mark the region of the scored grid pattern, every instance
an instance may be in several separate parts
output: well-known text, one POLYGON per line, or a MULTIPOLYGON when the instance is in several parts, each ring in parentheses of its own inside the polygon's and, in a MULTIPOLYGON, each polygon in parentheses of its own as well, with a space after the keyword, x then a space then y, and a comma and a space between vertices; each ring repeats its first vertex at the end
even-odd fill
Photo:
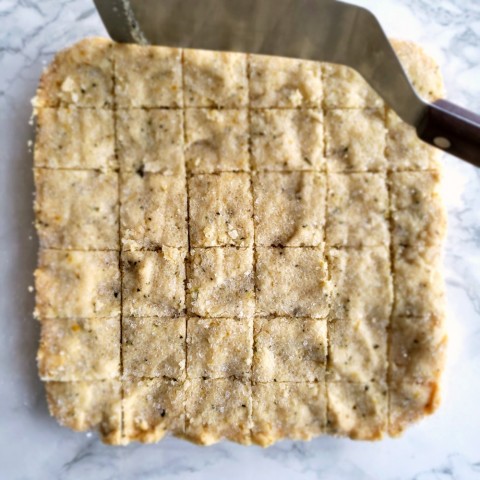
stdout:
MULTIPOLYGON (((117 48, 113 64, 135 71, 127 61, 145 54, 152 65, 169 65, 169 72, 178 71, 185 109, 177 90, 166 96, 165 88, 149 89, 148 74, 137 92, 116 71, 112 85, 121 85, 112 98, 116 152, 120 173, 104 173, 118 176, 122 261, 121 371, 113 378, 122 378, 123 433, 112 442, 136 439, 153 442, 167 430, 207 444, 223 436, 246 444, 250 441, 250 428, 255 442, 268 443, 282 436, 305 438, 325 431, 328 403, 329 431, 358 437, 376 437, 387 425, 386 377, 388 368, 387 334, 391 308, 389 242, 390 205, 385 153, 388 141, 383 107, 370 104, 371 94, 364 84, 348 82, 347 91, 358 89, 345 106, 327 94, 321 102, 321 74, 311 76, 307 63, 275 59, 272 67, 283 69, 296 88, 281 86, 262 92, 262 81, 274 86, 276 80, 258 57, 250 57, 247 76, 247 57, 188 52, 183 56, 169 49, 117 48), (285 226, 262 219, 262 185, 273 189, 263 203, 280 203, 271 207, 272 218, 306 217, 299 234, 293 235, 296 225, 285 226), (346 310, 341 288, 331 296, 308 281, 319 278, 327 285, 328 263, 336 285, 355 293, 354 315, 346 310), (387 307, 379 317, 364 315, 369 299, 361 293, 362 281, 369 286, 376 283, 387 307), (160 323, 169 341, 149 346, 147 368, 141 367, 145 345, 135 345, 160 323), (233 340, 238 366, 223 359, 218 348, 233 340), (227 88, 214 90, 201 76, 221 72, 227 88), (308 413, 287 424, 286 411, 307 406, 308 413), (359 358, 353 360, 343 344, 359 340, 359 358), (379 275, 351 279, 348 271, 364 272, 374 266, 379 275), (199 369, 194 360, 204 357, 207 351, 212 362, 199 369), (269 418, 283 418, 284 424, 275 432, 269 418), (271 286, 282 282, 287 288, 276 296, 271 286), (364 345, 382 353, 362 356, 364 345), (168 161, 151 154, 155 150, 168 152, 168 161), (228 275, 229 285, 218 285, 217 276, 228 275), (225 79, 225 72, 244 75, 244 79, 225 79), (300 384, 291 374, 308 370, 300 384), (189 327, 196 335, 186 339, 180 332, 189 327), (161 348, 168 351, 168 360, 155 356, 161 348), (294 65, 301 70, 297 78, 287 67, 294 65), (332 381, 325 387, 325 368, 332 381), (320 263, 321 276, 311 266, 320 263), (276 398, 277 411, 272 410, 271 399, 276 398), (282 320, 271 315, 299 317, 282 320), (313 349, 308 345, 312 338, 318 340, 313 349), (314 215, 304 207, 314 205, 314 215), (379 372, 377 377, 368 377, 369 372, 379 372), (149 144, 151 137, 162 145, 149 144), (158 98, 159 104, 150 104, 152 98, 158 98), (185 210, 174 209, 184 202, 185 210), (165 133, 156 138, 157 128, 165 133), (214 412, 204 408, 215 404, 214 412), (358 119, 349 125, 353 114, 358 119), (328 333, 325 319, 329 315, 328 333)), ((54 374, 43 375, 46 380, 68 379, 53 368, 54 374)), ((59 225, 60 232, 69 231, 75 239, 75 225, 59 225)), ((324 89, 333 90, 324 71, 324 89)), ((180 84, 176 78, 168 78, 168 87, 180 84)), ((45 207, 39 198, 39 222, 45 207)), ((98 315, 95 304, 85 315, 98 315)), ((37 309, 40 318, 46 316, 40 305, 37 309)), ((393 185, 397 174, 389 173, 393 185)))

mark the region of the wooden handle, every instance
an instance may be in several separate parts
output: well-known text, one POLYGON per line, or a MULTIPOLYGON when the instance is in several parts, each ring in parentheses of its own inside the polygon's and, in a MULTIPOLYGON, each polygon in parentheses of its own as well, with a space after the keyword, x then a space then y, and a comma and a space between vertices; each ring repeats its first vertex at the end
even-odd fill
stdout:
POLYGON ((428 143, 462 159, 480 168, 480 116, 449 102, 445 100, 438 100, 428 106, 426 114, 417 129, 418 136, 423 140, 428 143))

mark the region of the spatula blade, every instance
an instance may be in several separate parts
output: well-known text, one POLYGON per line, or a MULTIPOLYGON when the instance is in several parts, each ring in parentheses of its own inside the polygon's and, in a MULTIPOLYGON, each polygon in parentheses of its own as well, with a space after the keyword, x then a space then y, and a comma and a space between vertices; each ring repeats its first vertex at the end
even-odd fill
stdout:
POLYGON ((379 23, 371 12, 363 8, 333 0, 123 0, 96 0, 97 7, 108 30, 113 39, 120 42, 146 43, 189 48, 234 51, 308 59, 347 65, 356 69, 379 94, 406 122, 416 126, 424 114, 426 106, 413 89, 399 61, 379 23))

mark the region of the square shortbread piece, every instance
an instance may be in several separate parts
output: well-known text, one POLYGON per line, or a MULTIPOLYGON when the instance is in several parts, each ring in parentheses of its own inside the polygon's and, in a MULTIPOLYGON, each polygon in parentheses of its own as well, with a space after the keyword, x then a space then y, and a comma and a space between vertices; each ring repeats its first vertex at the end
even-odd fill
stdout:
POLYGON ((388 364, 387 353, 389 318, 380 319, 372 317, 364 318, 360 317, 343 320, 332 320, 329 324, 329 356, 328 377, 330 381, 356 383, 375 381, 386 382, 388 364))
POLYGON ((330 284, 328 279, 326 262, 322 248, 270 248, 258 247, 256 262, 256 307, 258 315, 269 315, 302 317, 323 318, 328 314, 330 299, 330 284))
POLYGON ((70 105, 81 107, 90 107, 101 108, 113 106, 113 74, 112 51, 113 44, 109 40, 101 38, 87 38, 64 50, 59 52, 51 63, 42 74, 34 103, 34 108, 45 107, 56 107, 70 105))
POLYGON ((250 170, 249 161, 249 130, 248 113, 246 109, 240 110, 227 110, 197 108, 185 110, 185 117, 186 143, 185 154, 188 171, 195 174, 202 173, 212 173, 224 171, 246 171, 250 170))
POLYGON ((36 125, 36 134, 34 160, 34 167, 61 168, 94 169, 101 170, 116 169, 118 161, 115 157, 114 144, 114 115, 112 110, 68 107, 42 108, 38 110, 36 125))
POLYGON ((250 375, 252 360, 253 326, 252 319, 235 319, 229 318, 211 319, 188 318, 187 343, 188 348, 187 363, 188 367, 187 374, 190 379, 201 378, 205 380, 210 379, 234 377, 238 379, 248 379, 250 375))
POLYGON ((365 319, 384 323, 388 321, 392 311, 393 295, 393 289, 391 276, 390 249, 386 246, 378 246, 376 247, 367 247, 360 249, 340 249, 330 248, 328 256, 329 269, 332 286, 332 292, 330 318, 338 320, 358 320, 365 319))
MULTIPOLYGON (((135 45, 117 45, 107 40, 89 39, 61 52, 43 74, 33 109, 38 118, 34 160, 37 183, 37 229, 41 239, 35 313, 43 325, 38 368, 46 381, 50 410, 64 424, 78 430, 98 427, 105 443, 156 442, 168 433, 205 445, 224 438, 247 444, 268 445, 282 438, 308 439, 325 433, 369 440, 401 433, 409 424, 436 410, 445 346, 445 311, 441 258, 446 219, 440 198, 437 154, 418 140, 413 130, 399 119, 357 73, 345 67, 295 59, 135 45)), ((393 43, 419 93, 430 101, 444 94, 437 66, 416 46, 403 42, 393 43)))
POLYGON ((254 196, 255 244, 262 246, 318 246, 323 244, 324 240, 325 213, 326 207, 326 175, 314 172, 259 172, 254 178, 253 190, 254 196))
POLYGON ((328 430, 354 439, 371 440, 377 440, 383 437, 388 424, 388 392, 386 384, 373 382, 365 383, 329 382, 327 386, 328 402, 328 430))
POLYGON ((364 109, 381 108, 384 102, 380 96, 375 92, 358 72, 351 68, 346 66, 333 64, 323 64, 322 68, 324 87, 324 106, 327 110, 338 109, 364 109))
POLYGON ((37 359, 41 380, 56 381, 86 381, 112 379, 120 376, 120 351, 119 347, 120 331, 120 317, 80 319, 44 319, 41 323, 41 338, 37 359))
POLYGON ((246 54, 195 50, 186 49, 184 53, 183 63, 184 73, 184 94, 186 107, 211 107, 234 108, 246 108, 248 104, 247 59, 246 54))
POLYGON ((122 249, 127 250, 154 249, 166 246, 171 247, 187 247, 188 243, 187 224, 187 194, 185 177, 165 176, 159 174, 147 173, 140 175, 133 173, 126 173, 121 176, 120 206, 120 218, 122 249))
POLYGON ((254 55, 249 55, 250 83, 250 107, 255 108, 275 108, 320 107, 322 100, 322 77, 320 64, 316 62, 294 59, 254 55))
POLYGON ((45 248, 88 250, 113 250, 119 248, 118 223, 118 210, 119 206, 118 191, 118 174, 91 171, 55 170, 54 169, 35 169, 36 198, 35 207, 37 222, 37 230, 41 246, 45 248))
POLYGON ((185 376, 186 356, 185 344, 186 340, 186 319, 182 317, 178 318, 165 318, 149 317, 145 318, 125 317, 122 320, 122 349, 123 375, 130 377, 141 377, 145 378, 162 377, 175 380, 183 380, 185 376))
POLYGON ((391 202, 393 230, 393 244, 396 249, 405 246, 419 248, 441 245, 445 235, 446 225, 446 215, 440 193, 440 177, 438 172, 399 172, 390 174, 392 198, 391 202))
POLYGON ((394 316, 421 317, 432 315, 441 317, 445 309, 443 270, 442 266, 443 260, 443 253, 441 247, 431 247, 419 249, 415 247, 403 247, 398 249, 395 254, 393 263, 394 267, 393 272, 395 295, 394 316))
POLYGON ((182 113, 178 110, 152 109, 147 110, 141 109, 116 110, 116 132, 117 150, 121 172, 137 172, 140 176, 147 172, 160 173, 164 175, 185 175, 184 148, 184 135, 182 113))
POLYGON ((122 253, 122 287, 123 315, 137 317, 160 316, 177 316, 183 314, 185 307, 185 291, 184 287, 185 275, 185 260, 186 250, 168 247, 164 247, 158 251, 135 251, 122 253))
POLYGON ((251 246, 253 242, 253 203, 251 193, 251 184, 250 175, 243 173, 223 173, 219 174, 207 174, 192 177, 189 182, 190 243, 192 247, 233 246, 251 246))
POLYGON ((223 379, 201 380, 190 380, 186 398, 186 437, 197 444, 209 445, 218 441, 223 438, 243 444, 250 444, 251 410, 251 387, 250 382, 245 383, 235 379, 223 379))
POLYGON ((184 409, 185 401, 185 386, 182 382, 160 379, 126 379, 123 383, 123 425, 124 443, 135 440, 148 443, 157 441, 164 437, 168 431, 174 434, 183 434, 185 421, 184 409))
POLYGON ((61 424, 78 431, 85 431, 97 427, 103 442, 111 444, 122 444, 122 386, 120 381, 116 380, 105 380, 107 381, 89 382, 82 381, 76 382, 45 382, 49 411, 61 424))
POLYGON ((242 248, 226 247, 222 248, 195 249, 190 251, 190 257, 187 288, 187 307, 189 313, 203 317, 232 317, 245 318, 251 316, 254 312, 255 303, 254 299, 253 252, 252 248, 242 248))
POLYGON ((360 173, 354 174, 328 174, 328 187, 326 233, 326 242, 329 247, 355 247, 383 245, 388 245, 390 240, 388 218, 389 201, 386 178, 384 174, 360 173))
POLYGON ((324 380, 327 355, 327 321, 315 319, 265 318, 256 318, 254 324, 254 344, 253 381, 258 382, 318 381, 324 380))
POLYGON ((415 128, 403 122, 392 110, 387 110, 386 125, 388 130, 386 148, 387 168, 394 171, 414 171, 433 170, 438 169, 438 165, 440 154, 439 150, 421 141, 418 137, 415 128))
POLYGON ((324 381, 314 383, 275 383, 257 384, 252 386, 253 400, 253 417, 252 440, 263 447, 273 444, 278 438, 290 438, 296 440, 309 440, 314 437, 326 433, 326 421, 327 399, 324 381))
POLYGON ((112 317, 120 315, 120 280, 119 257, 118 252, 97 252, 49 250, 45 249, 40 251, 37 270, 35 272, 35 285, 37 296, 35 314, 39 319, 50 318, 75 318, 112 317))
POLYGON ((396 40, 392 39, 391 43, 405 70, 412 84, 422 98, 430 102, 445 97, 445 91, 441 74, 440 69, 436 61, 425 52, 422 47, 412 42, 396 40))
POLYGON ((115 92, 115 104, 121 108, 153 108, 166 107, 173 108, 183 106, 181 50, 167 47, 116 44, 114 48, 115 92))
POLYGON ((331 110, 325 114, 325 133, 327 170, 331 172, 344 172, 385 171, 387 166, 385 154, 387 132, 385 127, 384 114, 383 110, 331 110))
POLYGON ((398 435, 407 425, 432 412, 437 408, 440 400, 440 392, 438 386, 444 365, 447 339, 445 333, 444 318, 431 315, 427 315, 423 317, 393 317, 390 325, 391 333, 389 359, 391 385, 390 389, 389 430, 390 435, 398 435))
POLYGON ((253 163, 256 170, 284 171, 299 170, 325 170, 325 162, 323 148, 323 116, 321 110, 270 109, 251 112, 251 138, 253 163))

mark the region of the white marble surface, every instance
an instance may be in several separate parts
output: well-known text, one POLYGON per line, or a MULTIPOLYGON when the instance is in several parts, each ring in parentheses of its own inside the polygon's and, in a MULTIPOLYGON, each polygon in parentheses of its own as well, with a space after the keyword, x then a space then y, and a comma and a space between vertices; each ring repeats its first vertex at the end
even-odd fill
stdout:
MULTIPOLYGON (((30 104, 41 69, 57 50, 86 35, 106 33, 90 0, 0 0, 0 480, 69 479, 95 480, 118 479, 237 479, 271 477, 278 479, 415 479, 419 480, 480 479, 480 171, 452 158, 446 158, 445 188, 450 224, 446 260, 451 334, 449 366, 445 380, 444 402, 437 414, 411 429, 400 439, 370 444, 322 437, 309 443, 285 441, 269 449, 247 448, 225 443, 202 449, 172 438, 152 446, 133 445, 126 448, 104 447, 94 435, 74 433, 57 425, 48 415, 42 387, 37 377, 35 362, 38 327, 32 318, 33 298, 27 287, 31 285, 37 247, 32 225, 31 195, 32 189, 31 156, 26 143, 33 135, 28 122, 31 111, 30 104)), ((358 0, 377 14, 389 35, 418 41, 440 60, 451 99, 480 112, 480 1, 473 0, 358 0)))

